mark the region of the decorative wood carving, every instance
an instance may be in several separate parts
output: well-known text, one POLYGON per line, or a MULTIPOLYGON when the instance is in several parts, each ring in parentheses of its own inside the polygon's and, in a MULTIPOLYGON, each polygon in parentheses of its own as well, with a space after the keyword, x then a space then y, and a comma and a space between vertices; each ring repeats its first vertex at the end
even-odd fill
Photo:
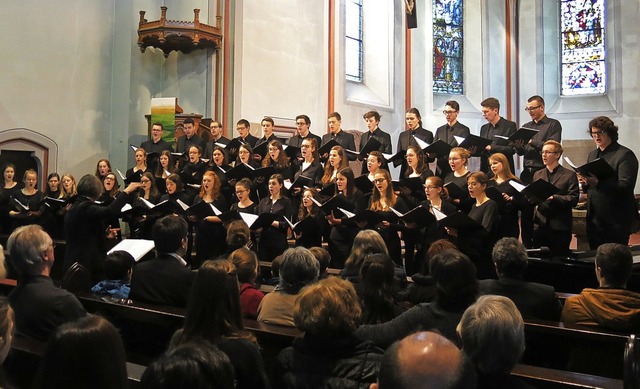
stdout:
POLYGON ((167 7, 161 6, 161 20, 152 21, 148 21, 144 18, 146 11, 140 11, 140 17, 138 33, 138 45, 143 53, 147 47, 160 48, 164 53, 167 58, 171 51, 180 51, 186 54, 198 49, 212 48, 216 50, 220 48, 222 43, 221 22, 221 16, 216 16, 216 27, 199 22, 199 17, 200 9, 194 9, 194 21, 175 21, 166 19, 167 7))

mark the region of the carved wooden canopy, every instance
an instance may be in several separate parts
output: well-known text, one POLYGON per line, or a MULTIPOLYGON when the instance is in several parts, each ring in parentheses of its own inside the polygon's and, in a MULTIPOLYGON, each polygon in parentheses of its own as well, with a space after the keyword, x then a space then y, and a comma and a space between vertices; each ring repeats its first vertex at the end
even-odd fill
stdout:
POLYGON ((218 50, 222 44, 221 23, 221 16, 216 18, 216 27, 199 22, 199 17, 200 9, 194 9, 194 21, 175 21, 166 19, 167 7, 161 6, 161 19, 154 21, 147 21, 144 17, 146 11, 140 11, 140 17, 138 33, 138 45, 143 53, 147 47, 153 47, 161 49, 166 57, 173 51, 180 51, 186 54, 198 49, 212 48, 218 50))

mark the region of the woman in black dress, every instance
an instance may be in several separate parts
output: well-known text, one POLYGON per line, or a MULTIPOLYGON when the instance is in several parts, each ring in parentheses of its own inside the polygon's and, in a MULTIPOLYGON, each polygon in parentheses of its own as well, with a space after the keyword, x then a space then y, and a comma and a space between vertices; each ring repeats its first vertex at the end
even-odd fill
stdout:
POLYGON ((12 230, 12 220, 9 216, 9 209, 10 211, 9 203, 12 197, 13 197, 22 189, 23 185, 15 180, 15 172, 16 170, 14 165, 8 162, 3 169, 3 185, 0 191, 0 229, 2 234, 10 234, 12 230))
POLYGON ((289 226, 284 217, 291 219, 293 212, 291 203, 289 199, 283 195, 284 190, 284 181, 282 176, 278 174, 274 174, 269 178, 268 185, 270 195, 259 202, 259 214, 270 213, 277 215, 277 218, 270 225, 259 230, 260 235, 258 242, 258 258, 262 260, 271 262, 276 257, 281 254, 288 248, 287 233, 289 226))
POLYGON ((470 173, 468 169, 467 170, 468 161, 471 155, 469 151, 460 147, 453 147, 449 154, 449 165, 452 171, 447 174, 444 179, 445 186, 451 183, 461 190, 459 198, 453 194, 451 190, 449 192, 449 200, 461 210, 466 213, 468 212, 473 202, 470 198, 469 193, 467 190, 467 178, 470 173))
MULTIPOLYGON (((208 216, 198 221, 194 216, 190 216, 189 221, 196 224, 196 245, 196 261, 191 268, 198 268, 205 260, 216 258, 226 250, 226 230, 223 225, 222 220, 217 216, 208 216)), ((226 212, 228 208, 227 202, 220 192, 220 183, 216 174, 211 171, 206 171, 203 176, 200 193, 194 199, 193 205, 203 202, 211 204, 220 212, 226 212)))
MULTIPOLYGON (((157 219, 157 217, 151 213, 138 216, 134 215, 124 219, 130 224, 130 237, 135 238, 152 240, 152 229, 153 225, 157 219)), ((134 200, 137 202, 142 202, 141 198, 153 205, 158 203, 161 196, 155 185, 155 178, 151 172, 144 172, 140 181, 140 187, 138 191, 138 199, 134 200)))
POLYGON ((95 175, 102 181, 103 181, 107 174, 108 173, 112 171, 112 168, 110 163, 108 159, 101 159, 97 162, 95 175))
POLYGON ((140 147, 134 152, 134 156, 135 166, 131 168, 126 171, 125 176, 128 178, 139 171, 143 173, 149 171, 146 162, 147 158, 146 157, 146 150, 140 147))
POLYGON ((160 154, 158 160, 159 162, 154 176, 158 190, 162 194, 166 194, 166 188, 165 181, 169 175, 173 173, 177 173, 177 168, 176 168, 173 156, 169 150, 163 150, 160 154))
POLYGON ((497 190, 502 197, 499 199, 495 199, 499 207, 499 218, 500 222, 496 224, 496 240, 505 237, 513 237, 517 239, 520 234, 519 219, 518 212, 526 204, 526 200, 521 197, 518 192, 509 182, 513 180, 516 182, 521 183, 519 179, 511 172, 509 163, 505 155, 500 153, 494 153, 489 158, 489 163, 493 176, 489 184, 497 190))
POLYGON ((220 191, 229 205, 233 202, 233 198, 234 186, 232 186, 227 178, 226 173, 232 167, 228 164, 228 160, 226 150, 222 147, 218 145, 214 145, 208 169, 212 171, 217 175, 221 185, 220 191))
POLYGON ((307 248, 316 247, 321 247, 324 227, 326 224, 324 212, 320 208, 312 199, 314 198, 317 192, 312 188, 306 188, 303 193, 302 200, 299 209, 297 221, 300 222, 306 219, 311 219, 303 223, 304 227, 300 227, 294 231, 294 233, 296 240, 296 246, 302 246, 307 248))
POLYGON ((23 181, 24 187, 20 190, 16 192, 10 203, 10 208, 9 215, 13 221, 12 229, 22 226, 32 224, 40 224, 42 215, 44 210, 44 194, 36 188, 37 184, 37 174, 34 170, 30 169, 24 172, 23 181))
MULTIPOLYGON (((47 200, 46 206, 43 208, 44 212, 42 218, 42 226, 49 234, 54 239, 63 239, 63 218, 65 209, 64 205, 56 202, 47 200)), ((57 199, 62 199, 64 194, 58 173, 49 173, 47 180, 47 187, 44 194, 44 198, 57 199)))

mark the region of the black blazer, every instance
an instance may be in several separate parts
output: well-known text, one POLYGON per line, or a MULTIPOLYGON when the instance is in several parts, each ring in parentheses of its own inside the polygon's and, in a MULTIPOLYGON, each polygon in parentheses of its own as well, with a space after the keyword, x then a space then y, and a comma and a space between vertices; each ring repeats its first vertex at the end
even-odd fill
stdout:
POLYGON ((167 305, 181 307, 186 307, 191 287, 195 273, 185 266, 180 263, 175 257, 165 254, 158 254, 157 258, 151 260, 138 263, 134 268, 131 283, 131 289, 129 297, 133 300, 162 305, 167 305))
MULTIPOLYGON (((331 133, 323 135, 322 140, 322 145, 327 144, 332 138, 340 145, 345 149, 350 149, 348 150, 356 151, 355 141, 353 135, 342 130, 334 137, 331 133)), ((357 159, 357 156, 352 155, 347 153, 348 160, 352 161, 357 159)))
POLYGON ((74 262, 78 262, 88 270, 94 280, 102 280, 104 260, 106 256, 105 235, 106 227, 105 220, 118 216, 122 207, 129 201, 130 196, 121 191, 116 198, 107 206, 98 205, 93 201, 83 196, 79 196, 75 203, 70 208, 65 217, 64 226, 66 241, 66 248, 63 268, 65 272, 74 262))
MULTIPOLYGON (((391 135, 383 131, 379 128, 376 128, 373 133, 373 134, 368 130, 363 133, 360 140, 360 152, 372 136, 381 144, 378 150, 379 151, 386 154, 392 154, 391 135)), ((368 170, 366 160, 364 160, 362 164, 362 174, 368 173, 368 170)))
POLYGON ((507 157, 512 173, 515 174, 513 155, 515 154, 515 148, 509 145, 509 141, 504 139, 495 137, 495 135, 506 136, 510 136, 517 131, 517 126, 515 122, 507 120, 501 117, 494 127, 491 123, 487 123, 482 126, 480 130, 480 137, 488 139, 492 141, 491 146, 491 150, 488 152, 484 151, 481 155, 481 171, 482 171, 488 174, 490 170, 488 160, 489 156, 496 153, 502 153, 507 157))
MULTIPOLYGON (((567 231, 571 232, 573 219, 572 216, 572 208, 577 204, 579 196, 579 190, 577 176, 574 172, 559 165, 551 183, 560 189, 558 193, 554 195, 552 200, 547 200, 537 206, 534 218, 535 223, 559 231, 567 231)), ((549 182, 546 167, 534 173, 533 180, 542 179, 549 182)))
POLYGON ((199 146, 201 151, 204 152, 205 148, 205 142, 199 135, 195 134, 189 139, 187 139, 186 135, 178 138, 176 146, 176 152, 181 153, 188 153, 189 148, 192 146, 199 146))
POLYGON ((518 308, 524 319, 535 319, 556 321, 560 319, 560 315, 562 307, 555 295, 555 290, 553 286, 542 284, 506 277, 500 277, 498 280, 492 279, 479 280, 479 289, 480 295, 486 295, 490 294, 504 296, 510 298, 518 308))
POLYGON ((303 170, 302 167, 302 162, 300 162, 294 175, 294 180, 298 178, 301 175, 313 179, 312 187, 321 187, 321 180, 324 173, 324 169, 321 163, 316 159, 314 159, 310 166, 303 170))

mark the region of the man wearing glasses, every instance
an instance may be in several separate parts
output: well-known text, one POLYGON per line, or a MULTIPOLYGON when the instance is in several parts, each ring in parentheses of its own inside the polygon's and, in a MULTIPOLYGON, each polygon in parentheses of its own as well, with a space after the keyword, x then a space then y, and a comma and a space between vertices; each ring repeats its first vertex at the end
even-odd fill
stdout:
MULTIPOLYGON (((548 140, 554 140, 561 143, 561 136, 562 128, 559 121, 546 116, 544 99, 538 95, 534 95, 527 100, 527 105, 525 109, 529 114, 532 120, 521 127, 539 130, 528 143, 524 144, 522 141, 514 143, 517 154, 523 156, 523 168, 520 178, 525 185, 531 184, 534 173, 544 167, 541 154, 544 143, 548 140)), ((532 247, 533 213, 533 207, 525 207, 521 214, 522 241, 528 249, 532 247)))
MULTIPOLYGON (((310 132, 310 126, 311 122, 309 117, 304 114, 300 115, 296 116, 295 121, 297 132, 297 134, 292 136, 288 141, 286 145, 296 147, 301 149, 302 143, 305 139, 316 139, 316 146, 321 144, 321 137, 310 132)), ((297 153, 296 157, 299 161, 303 159, 301 151, 297 153)))
POLYGON ((147 153, 147 165, 151 171, 155 171, 157 167, 159 155, 163 150, 173 151, 171 145, 167 142, 162 139, 163 133, 163 126, 161 122, 153 123, 151 130, 151 139, 146 141, 142 142, 140 147, 144 149, 147 153))
MULTIPOLYGON (((468 127, 457 121, 457 119, 459 112, 459 103, 454 100, 450 100, 445 103, 445 106, 443 112, 448 123, 436 129, 434 141, 441 140, 453 147, 459 146, 454 136, 465 138, 470 135, 470 131, 468 127)), ((439 158, 437 164, 437 169, 436 174, 442 178, 445 177, 447 173, 452 172, 447 159, 443 158, 439 158)))

